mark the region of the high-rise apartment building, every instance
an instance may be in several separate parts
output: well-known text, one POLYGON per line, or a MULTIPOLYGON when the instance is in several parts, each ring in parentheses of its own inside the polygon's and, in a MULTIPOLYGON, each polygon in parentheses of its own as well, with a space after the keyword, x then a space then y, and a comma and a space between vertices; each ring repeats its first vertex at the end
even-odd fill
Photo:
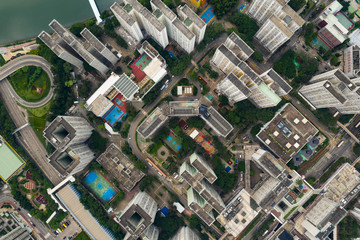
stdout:
POLYGON ((298 14, 287 5, 285 5, 282 10, 273 15, 267 19, 265 23, 261 25, 260 29, 258 31, 255 35, 255 39, 259 41, 266 50, 271 54, 275 52, 280 46, 290 39, 293 35, 305 22, 298 14))
POLYGON ((82 171, 94 158, 94 154, 88 146, 83 143, 90 138, 93 129, 84 118, 72 116, 59 116, 50 123, 50 124, 44 131, 44 136, 47 141, 54 146, 56 150, 49 156, 50 163, 58 172, 64 176, 76 174, 78 172, 82 171))
POLYGON ((162 47, 164 48, 169 44, 167 32, 165 25, 158 20, 158 18, 136 0, 125 0, 124 3, 126 4, 123 9, 139 24, 140 28, 143 28, 146 32, 149 35, 162 47))
POLYGON ((125 239, 136 239, 142 235, 152 224, 154 221, 157 210, 157 204, 151 196, 144 192, 139 192, 130 202, 120 216, 117 216, 115 219, 127 232, 125 239))
POLYGON ((187 192, 188 200, 188 204, 191 209, 205 222, 210 226, 215 220, 214 216, 212 211, 214 210, 220 213, 226 208, 220 196, 216 191, 216 190, 210 185, 216 181, 217 177, 212 168, 208 165, 204 159, 195 153, 194 153, 189 157, 189 161, 184 162, 180 168, 180 174, 185 181, 191 186, 187 192))
POLYGON ((104 58, 108 61, 113 65, 120 59, 112 52, 92 33, 86 28, 85 28, 80 32, 81 36, 89 42, 92 48, 93 49, 89 48, 90 53, 91 52, 94 52, 94 54, 97 54, 104 58))
POLYGON ((360 46, 359 48, 356 44, 345 49, 344 52, 343 56, 344 58, 344 73, 350 78, 352 78, 359 77, 360 69, 360 46))
POLYGON ((299 91, 300 95, 310 104, 315 108, 326 108, 333 107, 343 114, 355 114, 360 112, 360 103, 359 105, 360 97, 360 79, 356 78, 350 80, 342 71, 338 69, 334 69, 334 70, 314 76, 307 85, 303 86, 299 91))
POLYGON ((251 3, 248 11, 249 15, 255 19, 261 27, 255 35, 255 39, 259 41, 267 51, 270 54, 274 53, 279 47, 292 37, 292 36, 305 22, 292 8, 287 5, 288 0, 256 0, 251 3))
POLYGON ((191 53, 194 49, 195 45, 195 34, 186 27, 183 22, 180 21, 172 10, 165 5, 163 1, 159 0, 151 0, 150 2, 155 15, 157 19, 163 23, 166 27, 167 31, 169 37, 178 43, 187 53, 191 53))
POLYGON ((100 61, 95 55, 95 54, 90 52, 89 50, 85 48, 84 43, 79 40, 67 29, 63 26, 56 20, 55 19, 50 22, 49 26, 53 29, 57 36, 53 36, 55 38, 57 37, 57 43, 61 46, 66 49, 70 52, 73 52, 74 54, 79 56, 91 66, 96 69, 101 73, 104 75, 108 72, 109 68, 104 62, 105 61, 100 61))
POLYGON ((126 5, 125 9, 121 7, 119 3, 115 2, 110 8, 114 15, 117 19, 122 27, 137 41, 141 41, 144 37, 142 33, 139 25, 137 21, 134 20, 132 16, 129 15, 128 11, 124 10, 127 9, 131 9, 131 5, 126 5))
POLYGON ((196 43, 199 44, 203 39, 205 34, 206 28, 206 23, 186 4, 182 6, 178 6, 177 11, 179 17, 183 22, 187 28, 195 34, 196 38, 196 43))
POLYGON ((78 57, 74 55, 69 52, 64 48, 57 43, 47 32, 43 31, 38 35, 38 36, 40 40, 42 40, 58 57, 71 64, 78 68, 81 68, 83 65, 83 61, 78 57))
POLYGON ((218 83, 218 88, 220 92, 228 97, 230 101, 237 102, 248 99, 260 108, 272 107, 277 105, 281 100, 279 96, 283 96, 290 92, 292 87, 272 69, 269 70, 260 75, 260 76, 251 69, 245 62, 251 55, 254 51, 239 37, 233 32, 227 39, 224 44, 220 45, 213 56, 211 63, 226 74, 226 77, 218 83))
POLYGON ((191 228, 187 227, 188 226, 180 228, 173 238, 170 240, 200 240, 200 237, 197 236, 195 232, 190 229, 191 228))

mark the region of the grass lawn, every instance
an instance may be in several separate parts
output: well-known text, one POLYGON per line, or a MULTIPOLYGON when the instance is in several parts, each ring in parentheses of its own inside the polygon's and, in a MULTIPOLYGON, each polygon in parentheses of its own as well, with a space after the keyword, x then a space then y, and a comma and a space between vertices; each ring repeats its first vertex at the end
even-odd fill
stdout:
POLYGON ((3 57, 2 56, 1 54, 0 56, 0 66, 4 65, 5 63, 5 61, 3 57))
POLYGON ((74 240, 90 240, 90 239, 83 230, 81 233, 80 231, 80 234, 75 237, 74 240))
POLYGON ((51 86, 50 85, 50 80, 46 72, 42 71, 41 72, 39 76, 29 88, 28 83, 28 81, 31 75, 29 70, 26 72, 24 72, 20 69, 8 78, 12 86, 16 92, 20 97, 26 101, 31 102, 37 102, 41 100, 47 96, 49 92, 51 86), (40 93, 36 90, 39 89, 40 93))
POLYGON ((43 131, 45 128, 46 120, 51 104, 51 100, 50 102, 43 106, 39 108, 26 108, 28 113, 28 118, 30 126, 31 126, 39 139, 43 144, 46 148, 45 138, 43 136, 43 131))

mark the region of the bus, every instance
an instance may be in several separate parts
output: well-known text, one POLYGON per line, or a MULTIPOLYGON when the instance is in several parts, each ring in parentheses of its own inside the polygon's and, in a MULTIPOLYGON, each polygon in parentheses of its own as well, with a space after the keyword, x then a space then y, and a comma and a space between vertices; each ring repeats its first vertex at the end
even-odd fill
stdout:
POLYGON ((148 158, 145 159, 149 162, 150 166, 151 165, 158 171, 159 175, 165 177, 166 179, 167 175, 160 169, 148 158))
POLYGON ((344 142, 344 140, 342 140, 337 146, 337 147, 341 147, 344 142))

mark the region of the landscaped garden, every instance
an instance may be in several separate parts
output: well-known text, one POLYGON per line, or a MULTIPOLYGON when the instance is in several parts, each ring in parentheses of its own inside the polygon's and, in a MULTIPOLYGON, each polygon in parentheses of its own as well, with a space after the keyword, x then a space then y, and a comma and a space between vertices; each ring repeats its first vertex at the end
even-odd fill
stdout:
POLYGON ((50 80, 46 72, 45 72, 39 67, 30 66, 26 66, 18 70, 14 73, 10 75, 9 80, 12 86, 16 92, 20 97, 26 101, 31 102, 36 102, 41 100, 47 96, 49 92, 51 85, 50 80))
POLYGON ((45 140, 43 136, 43 131, 45 128, 46 121, 51 105, 51 100, 50 102, 43 106, 39 108, 26 108, 28 113, 28 118, 30 126, 32 127, 35 133, 44 146, 46 145, 45 140))

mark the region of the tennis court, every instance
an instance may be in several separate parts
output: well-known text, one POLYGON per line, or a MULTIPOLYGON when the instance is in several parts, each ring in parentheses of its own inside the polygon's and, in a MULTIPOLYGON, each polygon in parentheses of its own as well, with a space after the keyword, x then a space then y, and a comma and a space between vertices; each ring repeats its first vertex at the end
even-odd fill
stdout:
POLYGON ((211 22, 215 17, 214 10, 212 6, 208 6, 205 10, 200 16, 201 19, 207 24, 211 22))
POLYGON ((163 140, 167 146, 168 146, 176 153, 180 152, 181 146, 178 140, 176 135, 174 133, 170 132, 166 139, 163 140))
POLYGON ((85 177, 83 182, 87 188, 89 188, 91 192, 93 192, 103 203, 107 203, 111 201, 118 192, 118 189, 112 185, 109 181, 96 170, 88 173, 85 177))
POLYGON ((336 17, 339 21, 347 30, 351 30, 355 24, 354 24, 352 20, 347 17, 344 13, 340 11, 341 12, 339 12, 335 15, 336 17))

